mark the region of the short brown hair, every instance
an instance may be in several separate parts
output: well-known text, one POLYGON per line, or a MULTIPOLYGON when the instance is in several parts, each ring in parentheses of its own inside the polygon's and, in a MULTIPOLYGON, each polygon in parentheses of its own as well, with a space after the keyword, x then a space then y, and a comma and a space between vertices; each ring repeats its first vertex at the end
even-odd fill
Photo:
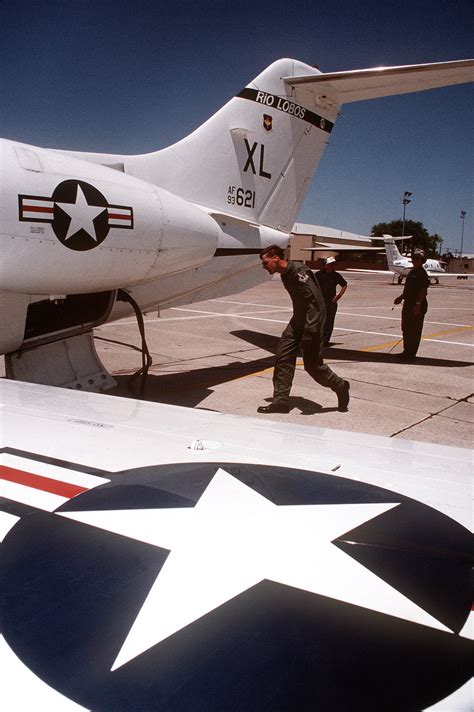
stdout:
POLYGON ((274 257, 275 256, 282 260, 285 258, 285 251, 279 246, 274 244, 264 248, 260 252, 260 259, 264 256, 274 257))

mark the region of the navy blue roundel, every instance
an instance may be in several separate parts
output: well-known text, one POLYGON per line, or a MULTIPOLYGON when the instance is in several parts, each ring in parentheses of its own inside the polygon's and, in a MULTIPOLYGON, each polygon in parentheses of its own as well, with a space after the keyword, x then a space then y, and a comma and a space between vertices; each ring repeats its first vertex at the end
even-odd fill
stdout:
POLYGON ((109 232, 108 203, 103 194, 94 186, 83 181, 69 179, 61 182, 55 189, 52 196, 54 203, 54 218, 52 222, 53 231, 60 242, 70 249, 78 251, 86 251, 100 245, 105 239, 109 232))
POLYGON ((7 535, 2 546, 3 636, 18 657, 44 682, 89 710, 124 712, 162 710, 191 712, 321 710, 421 710, 450 694, 471 676, 472 643, 459 635, 471 608, 469 532, 448 517, 420 503, 387 490, 335 476, 273 466, 232 463, 198 463, 155 466, 106 475, 111 482, 76 497, 52 514, 29 510, 7 535), (408 612, 397 616, 374 592, 408 612))

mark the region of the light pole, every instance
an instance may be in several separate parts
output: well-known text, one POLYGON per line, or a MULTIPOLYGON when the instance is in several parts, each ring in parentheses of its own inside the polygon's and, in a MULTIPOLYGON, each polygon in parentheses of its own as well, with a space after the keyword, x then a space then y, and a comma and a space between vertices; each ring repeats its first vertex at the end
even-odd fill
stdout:
POLYGON ((461 210, 460 216, 462 228, 461 226, 461 240, 460 255, 461 260, 463 256, 463 247, 464 227, 464 222, 466 214, 466 210, 461 210))
MULTIPOLYGON (((402 237, 404 237, 405 231, 405 224, 406 206, 412 201, 409 199, 412 194, 411 192, 405 191, 403 197, 402 201, 403 207, 402 233, 402 237)), ((402 244, 402 252, 405 253, 405 245, 403 241, 402 244)))
POLYGON ((405 191, 403 197, 402 201, 403 205, 403 212, 402 233, 402 237, 404 236, 405 228, 405 224, 406 206, 412 201, 409 199, 412 194, 411 192, 405 191))

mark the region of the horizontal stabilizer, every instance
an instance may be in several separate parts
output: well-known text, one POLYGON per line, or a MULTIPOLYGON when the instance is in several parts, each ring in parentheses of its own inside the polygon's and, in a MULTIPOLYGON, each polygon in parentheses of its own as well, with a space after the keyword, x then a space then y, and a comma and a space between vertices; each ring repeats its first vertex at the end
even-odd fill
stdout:
POLYGON ((345 245, 341 244, 325 244, 327 245, 322 245, 310 247, 304 247, 298 248, 302 251, 315 252, 319 252, 331 250, 335 252, 342 252, 344 251, 357 252, 376 251, 380 253, 381 248, 377 247, 356 245, 353 246, 348 244, 345 245))
POLYGON ((397 236, 387 235, 389 234, 384 234, 382 238, 377 238, 379 239, 383 239, 385 243, 387 240, 400 241, 404 241, 408 240, 412 238, 412 235, 397 236))
MULTIPOLYGON (((362 245, 355 240, 346 239, 348 241, 337 243, 326 242, 323 240, 318 240, 317 244, 310 247, 300 247, 300 251, 317 252, 328 252, 326 251, 341 252, 345 251, 354 252, 378 251, 381 254, 385 254, 385 252, 380 252, 382 245, 377 246, 372 243, 372 245, 362 245)), ((382 237, 374 236, 366 239, 377 240, 383 240, 384 244, 388 243, 393 243, 396 241, 406 241, 411 239, 412 235, 401 236, 394 237, 385 233, 382 237)))
POLYGON ((293 77, 286 77, 285 82, 296 88, 301 88, 314 94, 318 104, 328 104, 341 105, 346 103, 437 88, 450 85, 474 81, 474 60, 460 60, 448 62, 390 67, 385 67, 293 77))
POLYGON ((228 222, 238 224, 244 227, 258 228, 259 224, 253 221, 250 221, 231 214, 222 212, 210 211, 209 214, 213 219, 220 223, 224 223, 228 222))

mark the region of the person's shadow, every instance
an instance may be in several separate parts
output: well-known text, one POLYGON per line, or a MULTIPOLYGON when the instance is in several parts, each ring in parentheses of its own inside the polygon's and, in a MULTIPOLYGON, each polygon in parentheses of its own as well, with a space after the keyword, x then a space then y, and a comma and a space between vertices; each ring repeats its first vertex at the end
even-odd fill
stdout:
MULTIPOLYGON (((331 342, 331 346, 325 348, 323 356, 356 362, 375 363, 389 363, 396 364, 400 363, 400 353, 382 352, 375 352, 344 348, 337 347, 337 343, 331 342)), ((268 351, 271 353, 276 353, 279 341, 279 337, 249 330, 237 330, 229 333, 258 348, 268 351)), ((417 356, 411 363, 414 365, 423 365, 439 367, 464 367, 471 366, 473 362, 460 360, 432 358, 421 356, 417 356)))
MULTIPOLYGON (((330 412, 334 412, 338 411, 338 407, 324 407, 320 404, 305 398, 297 396, 293 397, 290 396, 289 400, 290 412, 295 409, 299 409, 301 415, 308 416, 330 412)), ((273 402, 271 397, 264 399, 269 403, 273 402)))

